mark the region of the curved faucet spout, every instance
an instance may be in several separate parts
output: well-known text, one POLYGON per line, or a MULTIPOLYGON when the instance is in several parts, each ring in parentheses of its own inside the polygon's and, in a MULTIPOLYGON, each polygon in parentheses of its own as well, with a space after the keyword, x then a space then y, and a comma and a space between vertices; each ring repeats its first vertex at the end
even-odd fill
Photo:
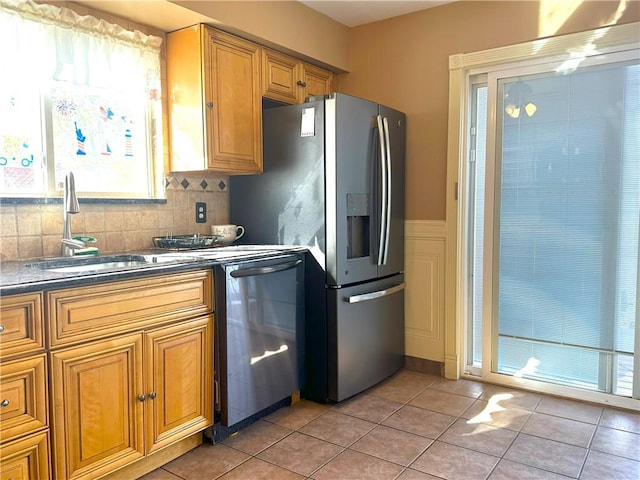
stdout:
MULTIPOLYGON (((62 256, 72 256, 74 248, 71 246, 69 240, 72 240, 70 222, 70 215, 75 214, 79 212, 79 205, 75 189, 75 183, 73 173, 70 172, 65 176, 63 203, 63 221, 62 256)), ((75 246, 75 248, 83 248, 75 246)))
POLYGON ((69 172, 65 178, 65 183, 64 198, 63 203, 65 214, 74 214, 79 212, 79 205, 78 200, 76 195, 75 186, 74 176, 72 172, 69 172))

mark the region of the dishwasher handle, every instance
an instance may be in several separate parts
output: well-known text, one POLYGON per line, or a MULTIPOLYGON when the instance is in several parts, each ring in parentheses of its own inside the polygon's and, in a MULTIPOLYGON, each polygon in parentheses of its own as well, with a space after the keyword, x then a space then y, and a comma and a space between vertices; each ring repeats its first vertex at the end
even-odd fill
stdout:
POLYGON ((268 274, 287 270, 292 269, 296 267, 303 262, 299 259, 295 261, 270 266, 240 269, 232 271, 230 275, 235 278, 239 278, 253 276, 268 274))
POLYGON ((348 303, 355 303, 377 299, 386 296, 396 293, 406 288, 406 283, 404 282, 394 286, 387 289, 346 297, 343 299, 348 303))

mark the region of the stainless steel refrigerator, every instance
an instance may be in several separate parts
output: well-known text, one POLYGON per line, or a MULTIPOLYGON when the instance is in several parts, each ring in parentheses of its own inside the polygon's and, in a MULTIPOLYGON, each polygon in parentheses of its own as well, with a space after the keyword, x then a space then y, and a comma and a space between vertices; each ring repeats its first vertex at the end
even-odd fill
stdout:
POLYGON ((338 93, 323 97, 312 97, 303 104, 265 108, 263 112, 264 174, 230 178, 230 222, 245 226, 244 243, 291 244, 308 246, 310 250, 305 272, 305 373, 302 396, 317 401, 341 401, 369 388, 399 370, 404 364, 404 241, 405 114, 370 101, 338 93))

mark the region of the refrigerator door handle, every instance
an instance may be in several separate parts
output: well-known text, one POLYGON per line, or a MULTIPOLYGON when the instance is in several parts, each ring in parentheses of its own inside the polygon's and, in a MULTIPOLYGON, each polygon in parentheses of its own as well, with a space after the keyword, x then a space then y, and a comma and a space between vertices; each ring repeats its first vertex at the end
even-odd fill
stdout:
POLYGON ((392 205, 391 206, 392 196, 392 175, 390 139, 389 130, 389 126, 387 117, 384 117, 383 121, 384 129, 386 152, 386 160, 387 166, 386 171, 387 193, 387 211, 385 231, 384 254, 382 265, 386 265, 389 251, 389 241, 392 205))
POLYGON ((378 265, 383 265, 385 260, 385 230, 387 222, 387 180, 387 167, 384 129, 382 116, 378 114, 377 121, 379 138, 380 154, 381 182, 381 197, 380 237, 378 247, 378 265))
POLYGON ((344 297, 344 300, 348 303, 357 303, 372 300, 391 295, 404 290, 406 286, 406 282, 402 283, 386 289, 347 297, 344 297))

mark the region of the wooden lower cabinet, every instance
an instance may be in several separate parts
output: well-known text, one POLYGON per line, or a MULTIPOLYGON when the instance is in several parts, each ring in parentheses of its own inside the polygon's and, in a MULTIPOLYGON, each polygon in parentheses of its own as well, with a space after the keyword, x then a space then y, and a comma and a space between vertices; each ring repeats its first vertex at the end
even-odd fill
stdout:
POLYGON ((213 420, 213 387, 212 346, 213 316, 208 316, 148 332, 145 336, 145 368, 148 394, 145 403, 147 426, 147 453, 153 452, 184 437, 202 430, 211 425, 213 420))
POLYGON ((3 443, 0 447, 0 480, 45 480, 51 478, 49 467, 49 450, 48 431, 44 431, 22 438, 11 442, 3 443))
POLYGON ((0 298, 0 480, 46 480, 51 478, 50 468, 49 413, 47 381, 47 364, 44 346, 42 300, 42 292, 4 296, 0 298))
POLYGON ((134 334, 120 337, 116 339, 96 342, 56 352, 51 355, 53 408, 52 416, 54 472, 57 479, 84 478, 96 478, 144 456, 143 405, 136 397, 144 392, 142 369, 143 355, 142 334, 134 334))
POLYGON ((53 457, 55 479, 96 479, 139 460, 150 453, 202 430, 212 424, 212 315, 205 315, 195 319, 51 352, 53 411, 52 409, 53 457))

